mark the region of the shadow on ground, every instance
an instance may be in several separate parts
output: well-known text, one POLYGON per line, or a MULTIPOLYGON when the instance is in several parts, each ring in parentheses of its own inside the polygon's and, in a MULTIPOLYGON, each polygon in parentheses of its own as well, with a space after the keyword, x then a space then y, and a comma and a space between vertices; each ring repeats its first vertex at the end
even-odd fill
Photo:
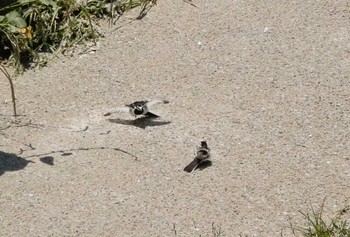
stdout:
POLYGON ((212 166, 212 162, 211 160, 207 160, 203 162, 198 165, 196 169, 203 170, 207 168, 212 166))
POLYGON ((144 129, 147 127, 158 126, 166 125, 172 123, 169 121, 164 121, 154 120, 153 118, 145 117, 141 117, 133 120, 119 119, 108 119, 109 122, 114 123, 125 125, 133 126, 138 127, 144 129))
POLYGON ((35 163, 32 161, 30 161, 20 157, 16 155, 11 153, 7 153, 0 151, 0 176, 9 171, 17 171, 23 169, 27 166, 28 163, 35 163))
POLYGON ((49 165, 53 166, 54 164, 54 158, 51 156, 46 156, 41 158, 40 157, 40 161, 48 165, 49 165))

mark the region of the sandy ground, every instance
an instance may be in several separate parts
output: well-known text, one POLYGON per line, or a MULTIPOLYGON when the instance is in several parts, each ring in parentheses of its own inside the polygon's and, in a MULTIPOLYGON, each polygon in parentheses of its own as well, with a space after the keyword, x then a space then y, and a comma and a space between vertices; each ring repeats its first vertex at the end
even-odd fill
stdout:
POLYGON ((0 211, 0 236, 213 236, 213 227, 222 230, 222 236, 294 236, 288 227, 290 223, 304 224, 299 211, 308 212, 312 206, 318 209, 325 197, 324 214, 331 217, 350 204, 350 30, 350 8, 346 1, 219 1, 195 0, 195 7, 183 1, 161 0, 143 20, 130 22, 133 12, 122 18, 100 43, 96 52, 55 59, 45 68, 29 71, 17 79, 16 87, 19 116, 17 124, 8 115, 12 114, 9 90, 6 80, 0 74, 0 211), (113 122, 119 119, 133 120, 129 114, 114 114, 109 119, 102 114, 127 103, 153 98, 170 100, 170 104, 154 107, 161 118, 156 121, 135 126, 113 122), (195 147, 205 138, 212 152, 212 166, 189 174, 182 170, 192 160, 195 147))

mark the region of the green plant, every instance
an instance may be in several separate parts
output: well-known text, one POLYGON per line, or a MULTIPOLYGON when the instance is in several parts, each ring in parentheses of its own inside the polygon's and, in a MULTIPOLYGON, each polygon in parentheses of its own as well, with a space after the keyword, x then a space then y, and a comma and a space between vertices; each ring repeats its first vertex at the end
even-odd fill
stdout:
POLYGON ((98 18, 102 18, 106 16, 113 22, 115 14, 121 15, 126 11, 139 6, 141 7, 138 19, 142 18, 156 2, 156 0, 87 0, 83 1, 71 0, 17 0, 0 8, 0 59, 2 54, 10 54, 9 61, 19 71, 22 69, 24 64, 33 62, 36 65, 42 65, 46 63, 44 56, 41 52, 47 52, 51 53, 59 51, 64 53, 67 49, 72 47, 85 41, 92 41, 95 43, 97 38, 102 35, 98 30, 97 23, 98 18))
POLYGON ((214 225, 214 221, 212 224, 212 236, 214 237, 218 237, 222 236, 223 233, 220 226, 218 227, 214 225))
POLYGON ((291 223, 292 230, 294 235, 298 233, 305 237, 350 237, 350 227, 346 221, 341 219, 337 216, 331 219, 328 223, 324 220, 323 216, 324 200, 319 210, 317 211, 312 207, 311 213, 300 212, 303 217, 306 221, 306 225, 304 226, 293 227, 291 223))
POLYGON ((13 47, 15 67, 27 60, 32 61, 37 64, 41 62, 42 58, 39 54, 41 52, 53 52, 59 49, 71 47, 75 44, 79 43, 83 40, 95 40, 96 36, 93 26, 91 18, 83 6, 77 4, 75 0, 29 0, 20 2, 21 4, 16 3, 6 7, 5 10, 1 8, 0 13, 6 10, 10 12, 0 19, 0 38, 5 42, 10 42, 13 47), (1 37, 1 32, 5 33, 1 37))
MULTIPOLYGON (((7 12, 4 12, 7 14, 1 15, 0 16, 0 44, 12 48, 12 56, 15 60, 15 68, 19 67, 20 61, 20 54, 22 50, 24 45, 26 44, 23 35, 21 35, 21 29, 26 27, 26 23, 17 11, 11 11, 7 12)), ((0 13, 2 13, 4 9, 1 9, 0 13)))

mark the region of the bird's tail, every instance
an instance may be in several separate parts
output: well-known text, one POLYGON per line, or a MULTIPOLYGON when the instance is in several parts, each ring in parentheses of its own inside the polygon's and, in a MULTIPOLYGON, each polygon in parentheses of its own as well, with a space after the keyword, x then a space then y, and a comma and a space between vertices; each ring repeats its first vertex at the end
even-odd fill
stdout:
POLYGON ((196 169, 199 163, 199 162, 197 158, 195 158, 191 163, 184 168, 184 171, 189 172, 189 173, 196 169))

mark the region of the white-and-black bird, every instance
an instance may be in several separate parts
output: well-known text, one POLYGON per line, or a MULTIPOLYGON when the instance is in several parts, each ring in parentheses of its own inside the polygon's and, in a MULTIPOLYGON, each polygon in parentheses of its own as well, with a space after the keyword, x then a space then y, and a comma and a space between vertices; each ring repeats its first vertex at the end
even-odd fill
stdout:
POLYGON ((207 141, 202 141, 201 144, 201 146, 197 148, 197 151, 196 156, 192 162, 184 168, 184 171, 189 172, 191 172, 197 168, 199 164, 200 164, 209 160, 210 158, 210 150, 206 142, 207 141))
POLYGON ((160 103, 167 104, 170 102, 166 100, 148 100, 146 101, 137 101, 130 104, 125 105, 124 107, 118 108, 117 109, 117 110, 104 114, 104 116, 108 116, 112 114, 112 113, 123 112, 128 112, 133 116, 137 117, 142 115, 150 117, 159 117, 159 116, 149 111, 151 107, 155 105, 160 103))

